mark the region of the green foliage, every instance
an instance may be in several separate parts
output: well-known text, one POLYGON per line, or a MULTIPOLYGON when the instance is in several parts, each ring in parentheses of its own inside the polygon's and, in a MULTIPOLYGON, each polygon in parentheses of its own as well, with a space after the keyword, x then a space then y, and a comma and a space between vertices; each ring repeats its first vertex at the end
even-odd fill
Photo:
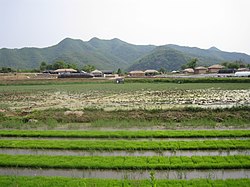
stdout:
MULTIPOLYGON (((129 44, 118 39, 106 40, 101 40, 97 38, 94 38, 87 42, 66 38, 58 44, 51 47, 41 49, 37 48, 9 49, 0 49, 1 67, 10 67, 16 69, 40 69, 40 62, 48 62, 48 69, 52 69, 50 65, 51 64, 58 61, 63 61, 68 64, 75 64, 79 67, 90 64, 100 69, 110 69, 115 70, 119 68, 130 70, 139 69, 155 69, 164 68, 171 71, 180 69, 182 65, 191 59, 195 58, 199 58, 199 63, 203 65, 210 65, 220 63, 224 61, 234 61, 238 59, 241 59, 246 62, 250 62, 250 56, 238 53, 229 53, 216 50, 205 50, 197 48, 185 47, 174 45, 169 45, 157 47, 150 45, 135 45, 129 44)), ((41 67, 41 71, 45 68, 41 67)))
POLYGON ((48 67, 46 66, 48 66, 46 62, 42 61, 44 62, 41 62, 40 67, 40 71, 43 71, 47 69, 48 67))
POLYGON ((88 64, 88 65, 83 66, 82 70, 89 73, 92 71, 93 71, 97 68, 95 66, 91 65, 88 64))
POLYGON ((118 140, 114 141, 106 140, 77 140, 72 141, 66 140, 0 140, 0 148, 17 148, 26 149, 24 148, 33 149, 54 149, 77 150, 218 150, 218 149, 222 150, 239 149, 250 149, 250 140, 211 140, 195 141, 197 140, 189 141, 147 141, 125 140, 118 140))
POLYGON ((34 155, 10 155, 0 154, 0 167, 23 167, 38 168, 36 167, 45 168, 54 168, 77 169, 127 169, 131 170, 146 169, 155 169, 159 170, 172 169, 250 169, 250 156, 237 155, 233 156, 193 156, 189 157, 185 156, 174 156, 168 157, 154 156, 150 157, 146 156, 137 157, 123 156, 56 156, 34 155))
POLYGON ((194 69, 197 65, 198 59, 196 58, 191 59, 189 62, 185 63, 187 64, 182 65, 182 69, 190 68, 194 69))
POLYGON ((67 68, 78 69, 77 65, 75 64, 70 63, 66 63, 63 61, 57 61, 52 64, 48 64, 45 62, 41 62, 40 67, 40 71, 49 70, 63 69, 67 68))
POLYGON ((117 73, 118 75, 122 75, 122 70, 119 68, 118 67, 117 73))
POLYGON ((164 68, 160 68, 159 71, 160 73, 164 74, 168 71, 164 68))
POLYGON ((154 50, 154 51, 138 60, 131 66, 127 69, 130 70, 136 70, 157 69, 161 68, 169 70, 175 70, 180 69, 181 65, 186 63, 189 58, 189 57, 185 55, 185 53, 166 47, 159 47, 154 50))
POLYGON ((53 64, 53 69, 60 69, 67 68, 67 64, 63 61, 58 61, 53 64))
POLYGON ((234 61, 240 58, 246 62, 250 62, 250 56, 244 54, 224 52, 214 48, 206 50, 193 47, 186 47, 175 45, 167 45, 161 46, 156 48, 155 50, 141 58, 137 60, 135 64, 128 68, 130 70, 158 69, 162 67, 170 71, 177 70, 181 68, 184 69, 188 67, 194 67, 194 65, 190 64, 186 67, 186 63, 191 60, 197 58, 199 59, 199 65, 208 66, 220 63, 224 61, 234 61))
POLYGON ((150 174, 150 182, 152 187, 156 187, 157 185, 155 176, 155 172, 153 171, 151 171, 150 174))
MULTIPOLYGON (((136 60, 150 51, 156 47, 154 46, 138 46, 126 43, 117 39, 111 40, 101 40, 95 38, 87 42, 84 42, 80 40, 74 40, 67 37, 58 44, 51 47, 41 49, 37 48, 11 49, 0 49, 0 60, 1 58, 0 66, 6 66, 17 69, 29 69, 40 68, 40 62, 46 62, 49 64, 59 61, 63 61, 68 64, 75 64, 79 67, 90 64, 101 69, 109 69, 114 70, 118 68, 126 68, 136 60)), ((47 69, 52 69, 51 67, 47 69)))
POLYGON ((0 73, 8 73, 15 72, 12 68, 8 67, 2 67, 0 71, 0 73))
POLYGON ((138 131, 61 131, 63 130, 58 131, 52 130, 42 131, 38 130, 34 131, 28 130, 1 130, 0 135, 2 137, 60 137, 83 138, 192 138, 215 137, 250 137, 250 130, 219 130, 221 131, 215 130, 194 130, 190 131, 182 130, 174 130, 152 131, 142 131, 144 130, 138 131))
POLYGON ((226 69, 232 69, 247 68, 245 67, 249 66, 249 64, 245 64, 242 60, 237 60, 233 62, 226 62, 220 63, 224 66, 225 66, 226 69))

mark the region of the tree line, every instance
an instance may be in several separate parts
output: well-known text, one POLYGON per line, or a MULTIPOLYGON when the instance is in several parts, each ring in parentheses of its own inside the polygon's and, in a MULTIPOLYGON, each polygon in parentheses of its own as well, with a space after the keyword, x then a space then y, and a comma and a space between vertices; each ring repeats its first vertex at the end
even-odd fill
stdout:
MULTIPOLYGON (((250 68, 250 64, 247 64, 242 61, 243 60, 235 60, 237 61, 229 62, 223 62, 220 64, 226 68, 224 69, 233 69, 246 68, 250 68)), ((181 66, 182 69, 191 68, 193 68, 193 70, 196 66, 197 68, 198 60, 197 58, 194 58, 192 59, 185 64, 181 66)))
MULTIPOLYGON (((8 67, 3 67, 0 69, 0 73, 22 72, 42 72, 48 70, 52 70, 70 68, 75 69, 79 71, 82 71, 89 72, 93 71, 97 68, 93 65, 87 64, 80 68, 75 64, 71 63, 67 63, 63 61, 56 61, 55 63, 49 64, 45 62, 41 62, 39 69, 21 70, 16 70, 12 68, 8 67)), ((226 69, 233 69, 246 68, 250 68, 250 64, 243 63, 245 62, 241 60, 235 60, 237 61, 229 62, 225 62, 221 63, 225 68, 226 69)), ((186 63, 181 66, 181 69, 192 68, 194 69, 197 65, 199 60, 197 58, 193 58, 186 63)), ((116 73, 117 73, 120 75, 125 73, 127 72, 124 72, 119 68, 116 73)), ((162 68, 160 68, 159 71, 161 73, 166 73, 167 71, 166 69, 162 68)))
POLYGON ((47 64, 46 62, 42 62, 40 65, 40 71, 51 70, 62 69, 71 68, 79 71, 83 70, 81 71, 89 72, 93 71, 97 68, 95 66, 91 65, 85 65, 81 68, 80 68, 75 64, 70 63, 66 63, 63 61, 58 61, 51 64, 47 64))

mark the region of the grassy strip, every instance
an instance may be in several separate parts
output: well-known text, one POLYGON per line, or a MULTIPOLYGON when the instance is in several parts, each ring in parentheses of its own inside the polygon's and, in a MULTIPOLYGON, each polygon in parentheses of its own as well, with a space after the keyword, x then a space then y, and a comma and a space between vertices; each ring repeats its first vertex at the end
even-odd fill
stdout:
MULTIPOLYGON (((0 112, 0 128, 5 129, 33 129, 37 128, 52 129, 61 126, 67 127, 67 123, 69 129, 77 129, 84 123, 88 123, 92 127, 102 127, 123 128, 138 127, 142 128, 149 127, 161 126, 167 129, 176 129, 177 126, 183 128, 192 128, 199 127, 214 128, 218 126, 220 127, 233 128, 237 129, 240 128, 250 128, 250 106, 237 107, 216 109, 204 109, 195 107, 177 108, 167 110, 159 109, 153 109, 145 110, 143 109, 107 111, 93 107, 87 108, 80 110, 84 114, 80 116, 75 114, 69 115, 65 115, 65 112, 71 110, 66 108, 61 108, 42 110, 38 110, 26 113, 21 111, 15 112, 0 112), (36 120, 36 122, 32 122, 32 120, 36 120)), ((7 108, 4 104, 3 107, 3 111, 7 108)))
POLYGON ((103 79, 76 79, 72 78, 74 79, 37 79, 19 80, 0 80, 0 86, 12 85, 15 86, 21 86, 19 85, 27 86, 32 85, 30 86, 37 85, 60 85, 77 84, 96 84, 109 83, 114 82, 113 80, 103 79))
POLYGON ((61 137, 84 138, 194 138, 217 137, 250 137, 250 130, 194 130, 190 131, 182 130, 175 130, 153 131, 56 131, 50 130, 46 131, 16 130, 1 130, 0 135, 2 137, 61 137))
POLYGON ((83 156, 85 157, 77 156, 55 156, 33 155, 12 155, 0 154, 0 166, 5 167, 19 167, 42 168, 54 168, 77 169, 134 169, 138 170, 143 169, 156 169, 160 170, 171 169, 250 169, 250 156, 237 155, 233 156, 194 156, 190 157, 184 156, 159 157, 161 156, 144 157, 116 156, 83 156))
POLYGON ((222 78, 211 77, 197 78, 188 77, 186 78, 134 78, 126 79, 125 81, 129 83, 179 83, 177 84, 186 83, 250 83, 250 79, 248 78, 242 78, 234 77, 228 78, 230 77, 222 78))
MULTIPOLYGON (((192 78, 189 77, 185 78, 125 78, 125 83, 179 83, 230 83, 250 83, 250 79, 248 78, 231 77, 230 79, 229 77, 223 78, 216 78, 212 77, 208 78, 209 77, 199 78, 192 78)), ((31 80, 1 80, 0 82, 0 86, 11 85, 55 85, 80 84, 107 83, 111 83, 115 82, 113 80, 103 79, 102 80, 98 79, 53 79, 49 80, 43 79, 35 80, 29 79, 31 80)))
POLYGON ((230 187, 236 186, 245 187, 250 186, 250 179, 233 179, 219 180, 203 179, 181 180, 155 180, 150 179, 146 180, 133 180, 125 179, 121 180, 109 179, 80 179, 76 178, 56 177, 42 177, 10 176, 0 176, 0 186, 7 186, 30 187, 38 186, 43 187, 55 187, 60 186, 81 187, 88 186, 103 187, 120 186, 129 187, 127 186, 148 187, 156 186, 159 187, 165 187, 167 186, 178 187, 194 186, 213 187, 225 186, 230 187))
POLYGON ((38 149, 54 149, 77 150, 213 150, 222 149, 226 150, 233 149, 250 149, 250 140, 215 140, 193 141, 143 141, 121 140, 112 141, 108 140, 104 141, 104 140, 70 140, 0 140, 0 148, 5 148, 38 149))

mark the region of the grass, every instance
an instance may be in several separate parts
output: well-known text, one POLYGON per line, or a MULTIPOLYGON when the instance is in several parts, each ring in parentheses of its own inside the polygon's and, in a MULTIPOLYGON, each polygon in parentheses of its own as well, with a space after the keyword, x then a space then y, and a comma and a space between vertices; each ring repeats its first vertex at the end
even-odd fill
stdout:
POLYGON ((83 115, 74 114, 74 110, 70 110, 66 108, 61 108, 42 110, 37 110, 25 112, 21 110, 13 112, 9 111, 3 112, 0 111, 0 128, 17 129, 35 129, 41 127, 47 129, 52 129, 61 126, 66 126, 70 123, 70 129, 75 129, 74 124, 85 123, 91 124, 89 127, 102 127, 123 128, 138 127, 142 128, 147 127, 153 127, 160 126, 168 129, 172 129, 177 127, 181 128, 200 127, 206 128, 225 127, 231 126, 235 128, 244 128, 250 126, 250 106, 245 106, 243 107, 238 107, 219 109, 207 109, 190 107, 184 108, 176 108, 168 110, 157 109, 149 110, 144 110, 140 109, 134 110, 125 110, 107 111, 100 109, 92 108, 88 108, 81 110, 77 110, 76 112, 80 111, 83 115), (73 113, 69 115, 65 115, 66 110, 73 113), (33 119, 37 122, 32 122, 33 119))
MULTIPOLYGON (((81 179, 77 178, 57 177, 38 177, 16 176, 0 176, 0 186, 5 187, 5 186, 32 187, 60 187, 64 186, 77 187, 108 187, 118 186, 127 187, 153 187, 151 179, 145 180, 136 180, 122 179, 118 180, 114 179, 81 179)), ((164 187, 168 186, 175 187, 188 187, 193 186, 214 187, 224 186, 231 187, 239 186, 242 187, 246 187, 250 186, 250 179, 230 179, 222 180, 200 179, 194 179, 190 180, 156 180, 155 183, 157 187, 164 187)))
POLYGON ((137 119, 131 120, 132 119, 124 120, 114 119, 108 120, 98 119, 98 120, 91 122, 91 126, 94 127, 108 127, 121 128, 138 127, 149 127, 162 125, 167 124, 162 121, 155 119, 149 120, 151 121, 145 120, 135 120, 137 119))
POLYGON ((206 77, 202 78, 192 78, 188 77, 190 78, 135 78, 127 79, 126 83, 127 82, 132 83, 176 83, 180 84, 187 83, 250 83, 250 79, 248 78, 237 78, 233 77, 229 78, 228 77, 224 78, 206 77))
POLYGON ((113 169, 136 170, 155 169, 159 170, 178 169, 250 169, 250 156, 237 155, 233 156, 193 156, 189 157, 185 156, 177 156, 165 157, 157 156, 147 157, 143 156, 139 157, 121 156, 83 156, 85 157, 77 156, 56 156, 34 155, 10 155, 0 154, 0 167, 17 167, 40 168, 53 168, 76 169, 113 169))
POLYGON ((49 84, 41 85, 39 83, 32 85, 25 85, 20 84, 14 85, 4 85, 0 86, 0 92, 5 93, 11 92, 22 93, 28 93, 46 91, 52 92, 57 91, 76 92, 80 92, 82 93, 91 91, 110 92, 114 92, 118 93, 131 91, 144 90, 174 90, 178 89, 182 90, 203 89, 207 89, 211 88, 216 89, 229 90, 250 89, 249 83, 232 83, 228 84, 222 83, 193 83, 180 84, 172 83, 129 83, 119 85, 112 83, 87 83, 89 84, 83 83, 76 83, 78 84, 71 83, 63 85, 57 84, 49 84))
POLYGON ((192 138, 221 137, 250 137, 250 130, 189 130, 191 131, 183 130, 172 130, 150 131, 142 130, 138 131, 132 131, 128 130, 120 131, 77 131, 73 130, 69 131, 58 130, 60 131, 52 130, 43 131, 35 130, 37 131, 31 130, 0 130, 0 137, 58 137, 81 138, 192 138))
MULTIPOLYGON (((249 83, 250 79, 248 78, 230 78, 226 77, 228 78, 125 78, 125 83, 173 83, 177 84, 190 83, 249 83)), ((114 84, 114 80, 107 80, 87 79, 66 79, 38 80, 34 80, 30 79, 32 80, 1 80, 0 82, 0 86, 11 85, 58 85, 79 84, 85 84, 83 85, 90 84, 107 84, 111 83, 114 84)))
POLYGON ((52 149, 75 150, 110 150, 108 151, 117 150, 157 150, 155 151, 164 150, 217 150, 244 149, 250 149, 250 140, 214 140, 192 141, 144 141, 122 140, 115 140, 117 141, 109 140, 64 140, 0 140, 0 148, 10 148, 33 149, 52 149))

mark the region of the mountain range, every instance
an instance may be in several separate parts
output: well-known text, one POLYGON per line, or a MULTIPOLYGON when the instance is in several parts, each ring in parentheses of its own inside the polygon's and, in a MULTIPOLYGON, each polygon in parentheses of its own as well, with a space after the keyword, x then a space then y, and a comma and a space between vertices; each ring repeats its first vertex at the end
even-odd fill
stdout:
POLYGON ((221 51, 215 47, 212 47, 208 49, 202 49, 195 47, 187 47, 170 44, 162 46, 146 45, 138 45, 130 44, 119 39, 103 40, 96 38, 86 41, 67 38, 53 46, 44 48, 32 48, 10 49, 4 48, 0 49, 0 67, 10 67, 16 69, 31 69, 38 68, 43 61, 51 64, 57 61, 63 61, 67 63, 76 64, 79 68, 89 64, 94 66, 98 69, 105 69, 116 70, 120 68, 127 71, 132 70, 158 69, 163 68, 167 70, 175 70, 180 69, 182 65, 186 63, 193 58, 198 58, 198 65, 209 65, 221 63, 226 61, 230 61, 240 60, 246 63, 250 64, 250 56, 244 53, 228 52, 221 51))

